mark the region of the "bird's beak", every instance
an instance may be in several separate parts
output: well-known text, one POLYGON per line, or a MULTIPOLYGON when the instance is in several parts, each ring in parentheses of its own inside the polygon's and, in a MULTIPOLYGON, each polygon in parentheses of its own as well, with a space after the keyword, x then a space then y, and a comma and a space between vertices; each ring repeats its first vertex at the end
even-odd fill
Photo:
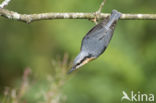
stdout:
POLYGON ((75 70, 75 67, 71 67, 73 68, 71 69, 66 73, 69 74, 75 70))
POLYGON ((71 69, 66 73, 69 74, 73 71, 77 69, 91 61, 95 59, 96 58, 91 57, 93 58, 86 58, 82 63, 77 66, 73 66, 72 69, 71 69))

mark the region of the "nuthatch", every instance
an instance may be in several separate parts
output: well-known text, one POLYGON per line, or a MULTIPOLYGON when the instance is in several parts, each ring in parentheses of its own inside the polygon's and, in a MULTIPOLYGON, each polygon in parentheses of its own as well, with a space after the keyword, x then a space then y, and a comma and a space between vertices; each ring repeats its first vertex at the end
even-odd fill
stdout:
POLYGON ((76 58, 75 57, 74 63, 72 69, 67 73, 71 73, 74 70, 79 68, 85 64, 97 58, 98 57, 104 52, 108 45, 113 35, 113 34, 115 27, 115 26, 121 15, 121 13, 116 10, 112 10, 112 13, 110 17, 108 17, 100 23, 95 26, 87 33, 83 39, 81 44, 81 48, 80 52, 76 58))

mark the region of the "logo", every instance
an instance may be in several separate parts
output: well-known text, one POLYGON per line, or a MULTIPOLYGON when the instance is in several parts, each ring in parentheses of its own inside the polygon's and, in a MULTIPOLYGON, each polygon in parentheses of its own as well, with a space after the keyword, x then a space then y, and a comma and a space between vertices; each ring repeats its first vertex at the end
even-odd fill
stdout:
POLYGON ((143 94, 139 91, 136 93, 133 92, 135 91, 131 91, 129 96, 125 91, 121 92, 123 93, 123 98, 122 96, 121 101, 126 100, 134 102, 132 101, 134 101, 138 102, 136 101, 146 101, 153 102, 154 100, 154 94, 143 94))

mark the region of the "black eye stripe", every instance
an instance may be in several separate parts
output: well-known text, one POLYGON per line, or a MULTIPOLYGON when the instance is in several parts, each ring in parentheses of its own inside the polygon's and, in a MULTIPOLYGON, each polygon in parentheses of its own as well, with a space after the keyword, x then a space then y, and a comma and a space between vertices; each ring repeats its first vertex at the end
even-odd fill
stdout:
POLYGON ((76 64, 76 66, 80 65, 82 62, 88 58, 92 57, 92 55, 90 53, 89 55, 83 58, 80 62, 76 64))

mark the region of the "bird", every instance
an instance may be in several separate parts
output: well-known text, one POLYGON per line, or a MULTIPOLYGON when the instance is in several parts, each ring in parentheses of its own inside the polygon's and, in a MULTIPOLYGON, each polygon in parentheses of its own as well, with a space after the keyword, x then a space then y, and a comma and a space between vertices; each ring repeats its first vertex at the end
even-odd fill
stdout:
POLYGON ((125 99, 129 100, 130 102, 131 100, 125 91, 121 92, 123 93, 123 98, 122 96, 121 101, 123 101, 125 99))
POLYGON ((83 38, 81 43, 81 47, 80 52, 76 58, 74 60, 72 68, 68 71, 68 75, 69 74, 73 71, 81 67, 91 61, 94 60, 100 56, 106 49, 113 35, 115 27, 117 23, 117 22, 121 16, 121 13, 116 10, 112 10, 112 12, 110 16, 109 16, 101 22, 93 27, 83 38))

